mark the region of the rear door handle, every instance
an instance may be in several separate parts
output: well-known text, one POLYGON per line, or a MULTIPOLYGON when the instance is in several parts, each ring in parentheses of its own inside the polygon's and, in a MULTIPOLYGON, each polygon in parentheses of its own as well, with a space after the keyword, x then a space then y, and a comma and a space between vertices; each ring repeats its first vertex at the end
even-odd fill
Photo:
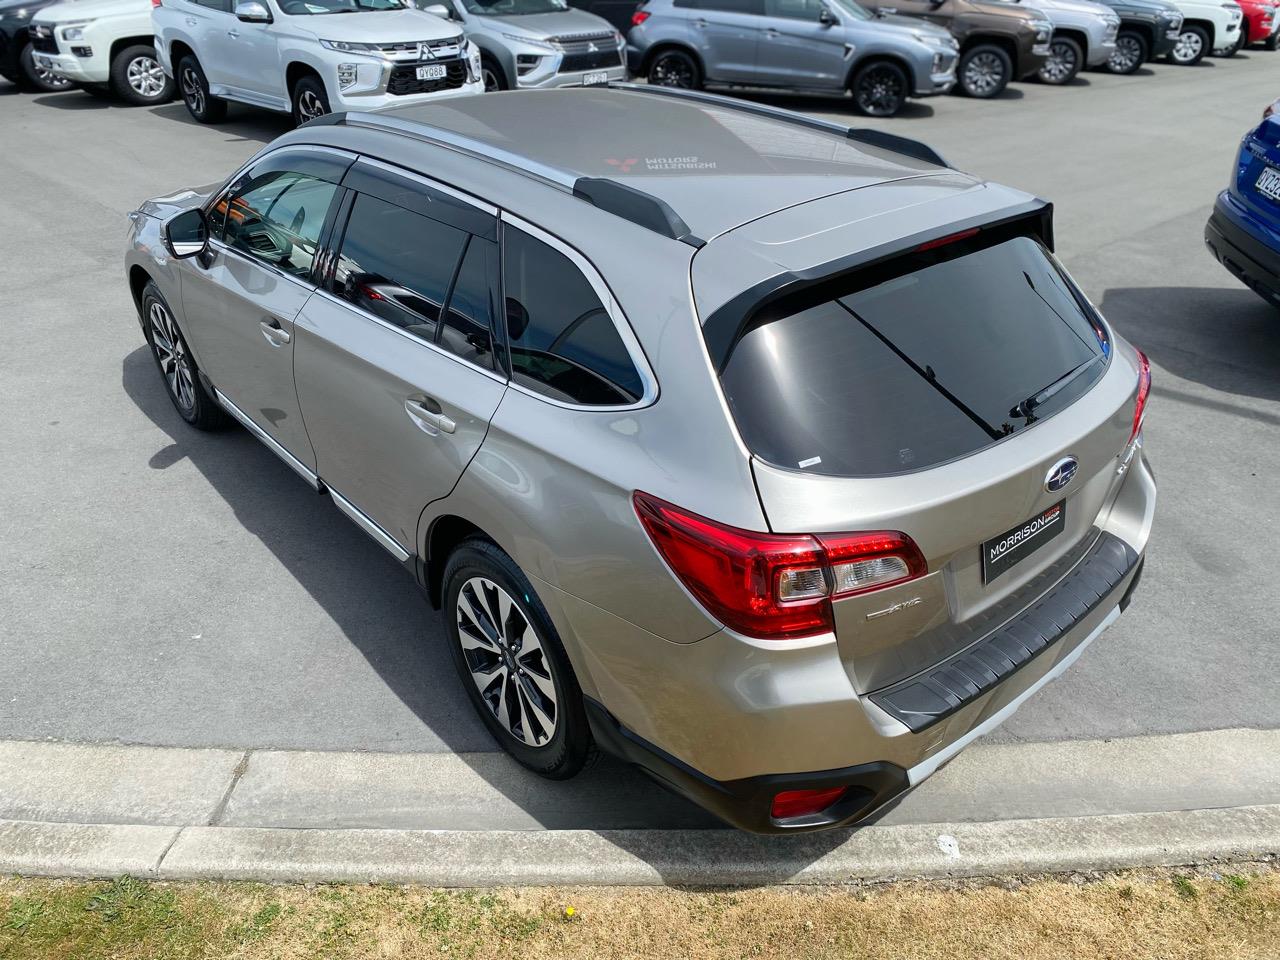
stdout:
POLYGON ((188 26, 193 27, 197 27, 200 21, 196 18, 188 17, 185 22, 188 26))
POLYGON ((233 29, 228 31, 227 32, 227 36, 233 39, 238 39, 240 35, 237 30, 233 29))
POLYGON ((700 18, 694 21, 695 25, 699 28, 706 28, 708 25, 708 20, 700 18))
POLYGON ((278 320, 271 318, 260 321, 260 328, 264 336, 271 345, 277 347, 288 344, 291 340, 291 334, 283 328, 278 320))
POLYGON ((411 397, 405 400, 405 409, 410 418, 421 429, 430 435, 435 435, 439 432, 453 434, 456 429, 456 422, 445 414, 437 401, 430 397, 417 398, 411 397))

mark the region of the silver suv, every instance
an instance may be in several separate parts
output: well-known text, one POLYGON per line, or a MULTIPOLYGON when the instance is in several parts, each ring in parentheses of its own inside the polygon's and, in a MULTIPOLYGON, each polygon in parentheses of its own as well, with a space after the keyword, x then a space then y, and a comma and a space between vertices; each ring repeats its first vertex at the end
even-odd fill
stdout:
POLYGON ((693 89, 706 85, 745 86, 845 95, 848 90, 860 111, 873 116, 891 116, 899 112, 909 97, 924 97, 948 92, 954 84, 959 45, 946 29, 917 19, 873 14, 854 0, 648 0, 636 11, 628 38, 628 59, 632 71, 646 77, 651 84, 693 89))
POLYGON ((175 79, 188 110, 199 123, 214 123, 224 118, 229 100, 291 113, 298 124, 336 110, 369 110, 389 104, 441 99, 483 92, 479 49, 467 41, 458 25, 410 6, 406 0, 156 0, 152 15, 156 52, 165 75, 175 79))
POLYGON ((650 87, 521 91, 316 121, 269 144, 217 190, 153 199, 134 213, 124 267, 146 339, 178 415, 199 429, 238 421, 408 569, 439 608, 460 679, 488 730, 519 762, 550 778, 573 776, 599 747, 618 754, 742 828, 776 833, 851 823, 918 783, 1069 666, 1130 603, 1151 528, 1157 490, 1141 449, 1150 377, 1146 359, 1111 329, 1053 256, 1049 203, 951 169, 927 146, 882 132, 846 128, 735 100, 650 87))
POLYGON ((440 0, 452 17, 462 23, 469 38, 481 49, 485 90, 503 90, 516 88, 594 85, 626 79, 627 72, 624 60, 625 41, 621 34, 602 18, 582 10, 570 8, 561 0, 440 0))

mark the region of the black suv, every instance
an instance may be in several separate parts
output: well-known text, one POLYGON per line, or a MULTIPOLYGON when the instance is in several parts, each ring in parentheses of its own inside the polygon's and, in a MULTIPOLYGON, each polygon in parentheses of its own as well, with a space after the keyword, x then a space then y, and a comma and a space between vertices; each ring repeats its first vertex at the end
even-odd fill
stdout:
POLYGON ((32 15, 57 0, 0 0, 0 75, 12 82, 45 92, 63 91, 71 88, 71 82, 37 67, 33 60, 29 44, 28 29, 32 15))
POLYGON ((1117 37, 1115 50, 1106 66, 1112 73, 1131 74, 1137 71, 1144 62, 1161 58, 1170 52, 1175 45, 1181 30, 1183 15, 1178 8, 1166 0, 1097 0, 1113 9, 1121 19, 1121 26, 1117 37))

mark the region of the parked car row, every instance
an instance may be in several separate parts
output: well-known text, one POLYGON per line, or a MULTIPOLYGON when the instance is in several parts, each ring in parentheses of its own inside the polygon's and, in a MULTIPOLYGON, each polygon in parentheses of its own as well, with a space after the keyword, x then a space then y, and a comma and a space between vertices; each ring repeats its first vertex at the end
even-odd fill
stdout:
MULTIPOLYGON (((1230 56, 1248 42, 1275 49, 1280 21, 1270 0, 892 0, 893 5, 852 0, 607 0, 610 21, 560 0, 61 0, 11 0, 0 6, 0 73, 40 89, 112 92, 130 104, 159 103, 179 94, 197 121, 221 120, 230 101, 290 113, 298 123, 335 110, 357 110, 503 89, 604 84, 636 73, 652 84, 691 89, 749 87, 851 97, 861 113, 894 116, 909 99, 957 91, 979 99, 997 96, 1012 80, 1029 78, 1064 85, 1089 66, 1129 75, 1157 56, 1187 66, 1213 51, 1230 56)), ((573 0, 587 7, 604 0, 573 0)))

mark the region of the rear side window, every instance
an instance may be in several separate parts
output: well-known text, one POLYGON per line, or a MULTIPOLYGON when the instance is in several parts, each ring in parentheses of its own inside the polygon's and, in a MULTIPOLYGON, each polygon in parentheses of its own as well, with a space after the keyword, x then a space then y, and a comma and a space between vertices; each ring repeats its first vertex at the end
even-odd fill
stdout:
POLYGON ((466 251, 450 296, 439 336, 439 345, 465 360, 489 370, 495 369, 494 348, 491 331, 496 312, 494 279, 497 274, 498 252, 496 243, 473 236, 469 239, 466 251))
POLYGON ((612 318, 586 277, 569 258, 542 242, 508 225, 504 230, 503 269, 505 293, 505 312, 514 381, 543 395, 566 402, 587 405, 624 405, 638 401, 643 394, 643 382, 612 318))
POLYGON ((707 11, 714 11, 732 13, 763 15, 765 0, 674 0, 673 6, 680 8, 689 8, 707 11))
POLYGON ((369 195, 358 194, 352 208, 333 277, 333 294, 388 322, 429 342, 434 342, 443 306, 468 237, 465 232, 369 195))
POLYGON ((1030 237, 1017 237, 987 246, 973 240, 910 256, 844 281, 835 281, 800 302, 778 307, 740 339, 723 370, 722 383, 743 438, 757 456, 780 466, 816 473, 845 476, 886 475, 925 468, 972 453, 1065 408, 1098 381, 1111 348, 1100 319, 1045 249, 1030 237))

